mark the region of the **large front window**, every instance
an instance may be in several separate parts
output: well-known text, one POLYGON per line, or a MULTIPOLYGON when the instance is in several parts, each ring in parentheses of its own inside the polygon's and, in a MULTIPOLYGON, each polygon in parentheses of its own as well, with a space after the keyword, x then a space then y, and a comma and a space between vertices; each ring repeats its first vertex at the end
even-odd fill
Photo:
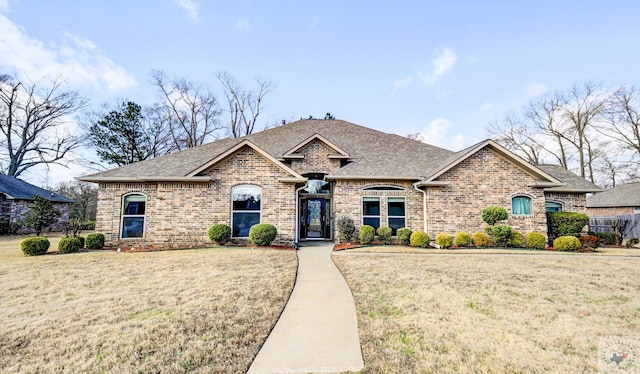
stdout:
POLYGON ((392 230, 392 235, 396 235, 397 229, 405 227, 406 223, 405 204, 405 197, 387 197, 388 217, 388 225, 392 230))
POLYGON ((517 196, 512 198, 512 215, 532 215, 532 199, 527 196, 517 196))
POLYGON ((146 197, 141 194, 130 194, 125 196, 123 200, 122 221, 122 225, 121 238, 138 238, 143 237, 145 221, 146 197))
POLYGON ((363 197, 363 224, 371 226, 376 230, 380 225, 380 197, 363 197))
POLYGON ((260 222, 261 200, 261 195, 262 189, 256 186, 245 185, 232 188, 232 236, 240 238, 245 237, 249 237, 249 231, 252 226, 260 222))

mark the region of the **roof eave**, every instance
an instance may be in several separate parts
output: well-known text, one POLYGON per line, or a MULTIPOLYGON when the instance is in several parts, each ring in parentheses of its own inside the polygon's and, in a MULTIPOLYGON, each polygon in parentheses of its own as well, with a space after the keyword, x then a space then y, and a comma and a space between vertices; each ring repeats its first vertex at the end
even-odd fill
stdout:
POLYGON ((421 177, 403 176, 383 176, 361 175, 326 175, 325 178, 327 180, 410 180, 408 181, 414 180, 418 180, 422 179, 421 177))
POLYGON ((195 176, 191 177, 179 176, 147 176, 125 177, 97 177, 86 176, 82 177, 76 177, 77 180, 82 181, 98 183, 126 183, 157 182, 179 182, 202 183, 211 182, 212 178, 209 176, 195 176))
POLYGON ((604 189, 588 188, 569 188, 557 187, 553 187, 551 188, 545 188, 544 191, 547 192, 553 192, 574 193, 591 193, 602 192, 603 190, 604 189))
POLYGON ((415 183, 414 186, 418 188, 423 187, 445 187, 450 185, 450 182, 446 181, 420 181, 422 182, 415 183))

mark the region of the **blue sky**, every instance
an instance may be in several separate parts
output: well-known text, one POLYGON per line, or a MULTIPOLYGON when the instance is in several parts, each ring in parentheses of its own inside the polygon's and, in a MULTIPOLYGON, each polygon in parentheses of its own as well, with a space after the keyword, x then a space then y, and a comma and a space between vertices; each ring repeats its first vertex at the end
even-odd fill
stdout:
MULTIPOLYGON (((257 1, 151 0, 99 2, 0 0, 0 73, 60 76, 95 105, 126 98, 147 105, 157 98, 148 81, 151 70, 162 69, 167 75, 188 78, 218 88, 215 73, 226 70, 248 88, 256 75, 274 81, 276 89, 267 97, 263 120, 267 123, 324 115, 328 110, 336 117, 379 130, 403 135, 420 132, 427 142, 456 151, 486 138, 485 126, 509 111, 517 111, 536 97, 586 81, 597 81, 608 87, 639 84, 640 49, 639 2, 635 1, 316 1, 257 1)), ((24 178, 37 184, 50 183, 84 173, 77 168, 69 172, 32 173, 24 178)))

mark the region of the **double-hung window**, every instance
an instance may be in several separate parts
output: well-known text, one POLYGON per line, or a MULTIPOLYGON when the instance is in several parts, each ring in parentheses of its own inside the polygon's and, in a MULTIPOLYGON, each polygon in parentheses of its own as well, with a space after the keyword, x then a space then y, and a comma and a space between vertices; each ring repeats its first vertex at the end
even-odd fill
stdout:
POLYGON ((380 226, 380 197, 362 197, 362 215, 363 219, 362 224, 371 226, 377 230, 380 226))
POLYGON ((123 201, 121 238, 138 238, 143 237, 144 232, 146 204, 146 197, 141 194, 131 194, 124 196, 123 201))
POLYGON ((402 228, 406 226, 406 222, 405 197, 387 197, 387 203, 388 225, 392 230, 392 235, 396 235, 397 229, 402 228))
POLYGON ((232 236, 238 238, 249 237, 249 231, 252 226, 260 222, 261 204, 261 198, 262 190, 260 187, 249 185, 236 186, 232 190, 232 236))

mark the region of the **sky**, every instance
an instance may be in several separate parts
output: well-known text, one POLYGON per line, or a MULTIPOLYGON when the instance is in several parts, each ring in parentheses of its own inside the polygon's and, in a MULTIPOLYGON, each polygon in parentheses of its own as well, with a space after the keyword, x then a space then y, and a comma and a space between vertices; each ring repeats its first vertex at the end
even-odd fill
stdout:
MULTIPOLYGON (((334 1, 168 0, 54 1, 0 0, 0 73, 32 78, 61 77, 71 89, 90 99, 93 108, 127 99, 146 106, 158 99, 149 79, 152 70, 162 70, 170 77, 186 78, 219 89, 216 73, 227 71, 248 89, 256 77, 271 80, 276 88, 266 98, 262 125, 310 117, 322 118, 329 111, 337 118, 385 132, 403 135, 420 133, 427 143, 456 151, 488 138, 487 125, 543 95, 591 80, 607 87, 639 84, 640 48, 639 1, 572 0, 506 1, 334 1)), ((22 177, 33 184, 50 185, 87 173, 83 168, 36 170, 22 177)))

